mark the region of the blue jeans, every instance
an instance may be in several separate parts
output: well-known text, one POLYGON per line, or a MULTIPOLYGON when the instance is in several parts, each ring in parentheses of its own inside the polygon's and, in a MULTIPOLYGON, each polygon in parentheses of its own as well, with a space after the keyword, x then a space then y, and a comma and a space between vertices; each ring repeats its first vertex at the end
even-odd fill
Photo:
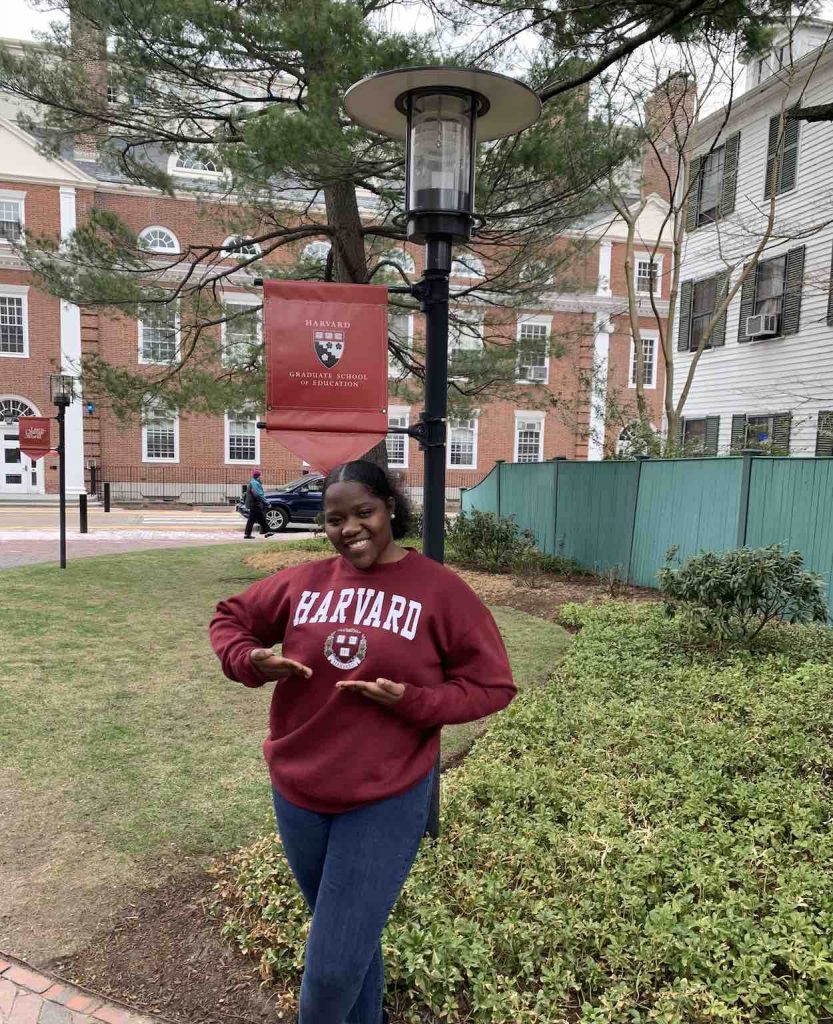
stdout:
POLYGON ((297 807, 272 790, 278 829, 286 857, 313 916, 307 943, 300 997, 299 1024, 382 1024, 384 973, 380 940, 385 924, 414 862, 427 821, 433 771, 405 793, 340 814, 320 814, 297 807))

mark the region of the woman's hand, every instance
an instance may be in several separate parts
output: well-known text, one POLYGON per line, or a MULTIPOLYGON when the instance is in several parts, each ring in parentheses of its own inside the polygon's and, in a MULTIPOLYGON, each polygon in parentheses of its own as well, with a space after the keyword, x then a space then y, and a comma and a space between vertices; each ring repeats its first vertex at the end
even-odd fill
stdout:
POLYGON ((389 706, 398 703, 404 694, 406 686, 381 677, 374 681, 343 680, 336 683, 336 688, 358 693, 381 704, 389 706))
POLYGON ((277 655, 270 649, 256 649, 250 651, 250 661, 267 680, 276 681, 292 676, 298 676, 305 679, 309 679, 313 671, 305 665, 277 655))

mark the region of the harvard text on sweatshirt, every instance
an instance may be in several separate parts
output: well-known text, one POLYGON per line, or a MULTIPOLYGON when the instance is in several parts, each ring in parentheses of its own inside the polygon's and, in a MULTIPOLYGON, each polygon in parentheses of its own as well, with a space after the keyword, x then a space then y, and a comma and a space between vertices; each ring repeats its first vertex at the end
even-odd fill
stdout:
POLYGON ((283 655, 312 669, 312 678, 291 677, 275 683, 264 750, 274 788, 295 805, 323 813, 336 813, 404 792, 429 772, 437 756, 442 725, 479 720, 507 706, 516 693, 503 641, 488 609, 455 573, 410 549, 403 559, 359 570, 340 556, 283 570, 220 604, 210 626, 211 641, 227 677, 255 688, 265 680, 249 659, 251 650, 283 643, 283 655), (394 705, 384 706, 363 695, 335 688, 338 680, 375 680, 380 677, 405 684, 404 696, 394 705))

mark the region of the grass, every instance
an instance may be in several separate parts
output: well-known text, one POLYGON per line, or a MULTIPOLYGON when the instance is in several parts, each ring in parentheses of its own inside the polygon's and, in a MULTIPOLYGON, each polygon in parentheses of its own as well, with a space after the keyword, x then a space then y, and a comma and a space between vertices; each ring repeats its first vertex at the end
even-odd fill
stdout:
MULTIPOLYGON (((11 826, 0 830, 0 864, 12 864, 24 857, 43 861, 53 899, 65 898, 68 885, 91 895, 95 880, 78 872, 97 872, 120 884, 145 884, 160 868, 233 849, 272 828, 267 776, 260 749, 266 726, 270 689, 250 690, 226 681, 207 642, 206 627, 217 600, 241 590, 260 576, 245 566, 239 544, 130 554, 76 560, 61 574, 49 565, 3 571, 4 627, 0 636, 0 735, 11 826)), ((521 686, 543 681, 569 641, 559 627, 512 610, 496 611, 521 686)), ((465 726, 448 731, 448 741, 455 752, 467 746, 475 730, 465 726)))

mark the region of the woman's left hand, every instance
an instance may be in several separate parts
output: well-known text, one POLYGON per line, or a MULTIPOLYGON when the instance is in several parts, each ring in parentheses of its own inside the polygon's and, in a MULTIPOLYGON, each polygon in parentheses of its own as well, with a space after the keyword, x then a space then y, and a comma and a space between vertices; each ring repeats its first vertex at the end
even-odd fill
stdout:
POLYGON ((371 681, 345 680, 336 683, 336 688, 355 692, 384 705, 390 706, 399 702, 404 694, 405 690, 405 685, 380 677, 375 682, 371 681))

